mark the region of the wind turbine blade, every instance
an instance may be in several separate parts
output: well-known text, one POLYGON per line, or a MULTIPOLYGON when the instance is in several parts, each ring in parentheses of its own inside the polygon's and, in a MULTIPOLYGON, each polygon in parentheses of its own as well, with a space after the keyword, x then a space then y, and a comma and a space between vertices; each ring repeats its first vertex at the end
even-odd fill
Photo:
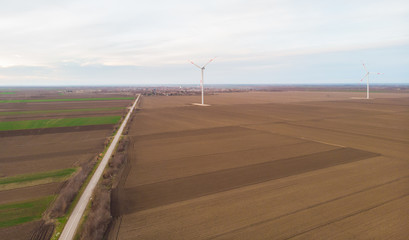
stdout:
POLYGON ((203 67, 205 67, 217 57, 213 57, 215 58, 209 60, 203 67))
POLYGON ((367 74, 368 72, 368 71, 364 63, 362 63, 364 68, 366 72, 367 74))
POLYGON ((191 64, 192 64, 199 68, 200 69, 202 68, 196 64, 192 61, 189 60, 191 64))
POLYGON ((366 77, 369 75, 369 72, 365 74, 365 76, 359 81, 363 81, 365 78, 366 77))

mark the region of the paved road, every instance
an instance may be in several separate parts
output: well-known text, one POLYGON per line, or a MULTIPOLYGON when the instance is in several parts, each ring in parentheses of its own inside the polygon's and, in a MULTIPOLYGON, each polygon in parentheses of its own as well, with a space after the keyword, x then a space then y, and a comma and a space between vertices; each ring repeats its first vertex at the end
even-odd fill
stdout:
POLYGON ((88 185, 84 191, 81 197, 68 220, 66 225, 59 239, 62 240, 73 240, 75 233, 80 221, 86 207, 92 195, 93 191, 99 180, 118 142, 127 123, 129 118, 133 111, 141 95, 138 95, 132 107, 126 116, 115 136, 104 157, 101 161, 97 169, 91 179, 88 185))

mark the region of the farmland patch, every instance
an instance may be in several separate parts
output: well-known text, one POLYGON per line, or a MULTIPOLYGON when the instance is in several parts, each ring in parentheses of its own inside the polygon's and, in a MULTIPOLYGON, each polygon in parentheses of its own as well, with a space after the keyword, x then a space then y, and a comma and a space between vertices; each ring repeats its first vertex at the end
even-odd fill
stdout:
POLYGON ((25 103, 44 102, 61 102, 80 101, 96 101, 115 100, 130 100, 135 99, 132 97, 116 97, 112 98, 82 98, 62 99, 24 99, 4 100, 0 100, 0 103, 25 103))
POLYGON ((91 125, 116 124, 120 120, 121 116, 102 116, 100 117, 94 117, 74 118, 52 119, 29 120, 19 121, 0 122, 0 131, 20 130, 29 129, 47 128, 64 127, 80 126, 91 125))
POLYGON ((124 213, 143 210, 175 202, 181 201, 206 195, 249 185, 263 182, 315 170, 352 162, 372 157, 378 156, 378 154, 373 153, 350 148, 341 148, 328 151, 296 157, 268 162, 242 167, 224 170, 182 178, 178 178, 166 181, 143 185, 131 188, 125 190, 126 194, 130 199, 124 207, 124 213))
POLYGON ((0 115, 13 115, 36 114, 58 113, 62 113, 81 112, 86 112, 105 111, 113 111, 125 109, 124 107, 109 107, 107 108, 93 108, 77 109, 73 109, 53 110, 44 110, 30 111, 26 111, 6 112, 0 112, 0 115))
POLYGON ((60 181, 68 177, 73 174, 77 170, 74 168, 68 168, 66 169, 62 169, 53 171, 19 175, 1 178, 0 179, 0 190, 12 189, 41 184, 53 182, 60 181))
POLYGON ((40 219, 42 214, 46 209, 51 202, 55 197, 54 195, 45 197, 34 200, 16 203, 4 204, 0 205, 0 228, 13 226, 38 219, 40 219))

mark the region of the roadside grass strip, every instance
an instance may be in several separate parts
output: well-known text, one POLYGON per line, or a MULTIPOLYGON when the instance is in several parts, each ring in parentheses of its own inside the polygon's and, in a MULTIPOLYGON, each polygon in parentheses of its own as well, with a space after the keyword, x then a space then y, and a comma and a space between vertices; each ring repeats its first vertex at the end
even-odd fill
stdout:
POLYGON ((0 115, 12 115, 31 114, 37 114, 56 113, 60 113, 79 112, 86 112, 105 111, 113 111, 125 109, 127 107, 111 107, 107 108, 99 108, 81 109, 77 109, 57 110, 46 110, 32 111, 28 111, 8 112, 0 112, 0 115))
POLYGON ((0 178, 0 190, 6 190, 24 187, 31 186, 48 183, 61 181, 67 178, 73 174, 76 170, 76 168, 66 168, 68 169, 63 169, 52 171, 36 173, 29 174, 25 174, 7 177, 0 178))
POLYGON ((131 97, 115 97, 111 98, 83 98, 63 99, 22 99, 4 100, 0 100, 0 103, 21 103, 40 102, 56 102, 83 101, 97 101, 116 100, 132 100, 135 98, 131 97))
POLYGON ((55 195, 52 195, 33 200, 21 202, 4 204, 0 205, 0 228, 8 227, 40 219, 42 217, 42 213, 46 210, 50 203, 55 199, 55 195))
POLYGON ((0 131, 20 130, 31 129, 47 128, 64 127, 82 126, 91 125, 115 124, 121 119, 121 116, 102 116, 98 117, 91 117, 73 118, 51 119, 28 120, 18 121, 12 121, 0 122, 0 131))
POLYGON ((16 93, 14 92, 0 92, 0 94, 5 95, 11 95, 16 93))

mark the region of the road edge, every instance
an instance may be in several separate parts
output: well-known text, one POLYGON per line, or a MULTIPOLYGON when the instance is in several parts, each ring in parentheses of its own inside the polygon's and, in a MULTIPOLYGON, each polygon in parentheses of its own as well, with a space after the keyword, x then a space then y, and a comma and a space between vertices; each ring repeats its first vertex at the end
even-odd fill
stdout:
POLYGON ((127 123, 141 96, 139 93, 137 97, 121 125, 114 137, 107 151, 93 175, 91 179, 85 189, 71 214, 59 238, 61 240, 72 240, 74 237, 80 222, 80 221, 89 202, 93 192, 98 182, 101 177, 106 166, 114 151, 117 144, 127 123))

